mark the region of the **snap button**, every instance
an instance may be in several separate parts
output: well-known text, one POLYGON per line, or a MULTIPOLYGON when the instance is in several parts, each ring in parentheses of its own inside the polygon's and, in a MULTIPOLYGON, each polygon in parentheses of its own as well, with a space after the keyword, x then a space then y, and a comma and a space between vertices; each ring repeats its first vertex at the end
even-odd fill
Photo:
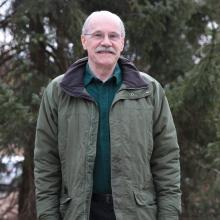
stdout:
POLYGON ((130 93, 130 96, 134 96, 134 93, 130 93))

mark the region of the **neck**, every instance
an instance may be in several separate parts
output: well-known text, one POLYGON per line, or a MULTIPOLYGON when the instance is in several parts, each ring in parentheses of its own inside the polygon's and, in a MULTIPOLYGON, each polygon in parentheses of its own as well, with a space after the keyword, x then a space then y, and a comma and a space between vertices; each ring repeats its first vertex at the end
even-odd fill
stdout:
POLYGON ((97 66, 99 67, 92 65, 91 64, 88 60, 89 66, 95 76, 103 82, 104 82, 109 79, 112 75, 115 68, 116 64, 113 66, 97 66))

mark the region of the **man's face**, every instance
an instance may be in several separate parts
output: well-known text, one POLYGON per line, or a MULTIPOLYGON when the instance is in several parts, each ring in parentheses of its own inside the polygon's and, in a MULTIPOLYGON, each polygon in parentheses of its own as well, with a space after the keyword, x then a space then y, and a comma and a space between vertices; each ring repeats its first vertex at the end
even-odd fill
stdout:
POLYGON ((87 50, 89 64, 93 66, 93 68, 113 68, 117 62, 120 55, 123 49, 124 45, 124 37, 121 36, 121 28, 119 23, 116 19, 109 16, 96 16, 90 21, 89 25, 85 34, 81 36, 81 41, 84 49, 87 50))

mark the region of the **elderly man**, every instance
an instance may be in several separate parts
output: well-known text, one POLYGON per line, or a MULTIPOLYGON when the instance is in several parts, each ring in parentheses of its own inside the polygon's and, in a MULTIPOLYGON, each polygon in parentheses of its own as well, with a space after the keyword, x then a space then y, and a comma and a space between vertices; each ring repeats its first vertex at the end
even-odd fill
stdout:
POLYGON ((92 12, 83 25, 81 40, 83 48, 88 51, 88 58, 81 59, 72 64, 65 74, 58 77, 49 84, 44 93, 39 113, 36 134, 36 142, 34 159, 35 165, 35 175, 37 211, 40 220, 151 220, 177 220, 180 209, 180 180, 179 151, 174 124, 166 97, 162 88, 158 82, 147 74, 139 72, 133 64, 120 56, 124 46, 125 33, 124 26, 120 18, 116 15, 107 11, 92 12))

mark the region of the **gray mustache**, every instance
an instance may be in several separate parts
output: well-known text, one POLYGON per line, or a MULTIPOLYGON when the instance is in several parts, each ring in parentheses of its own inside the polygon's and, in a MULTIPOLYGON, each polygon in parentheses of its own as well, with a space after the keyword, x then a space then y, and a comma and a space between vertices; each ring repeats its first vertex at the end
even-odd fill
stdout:
POLYGON ((107 52, 116 53, 116 52, 113 48, 109 47, 102 47, 104 46, 96 48, 95 52, 107 52))

